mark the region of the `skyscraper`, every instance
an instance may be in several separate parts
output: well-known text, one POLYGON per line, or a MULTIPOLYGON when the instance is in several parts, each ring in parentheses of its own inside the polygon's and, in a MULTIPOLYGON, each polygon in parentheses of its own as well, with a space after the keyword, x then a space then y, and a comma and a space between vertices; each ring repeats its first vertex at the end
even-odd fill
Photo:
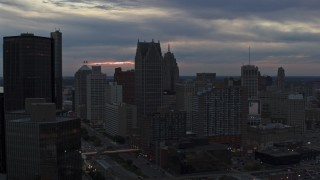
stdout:
POLYGON ((86 65, 83 65, 75 74, 75 96, 74 100, 75 110, 76 116, 81 119, 86 119, 87 117, 87 76, 92 72, 90 68, 86 65))
POLYGON ((0 174, 2 173, 6 173, 6 162, 5 139, 5 127, 4 110, 4 95, 3 90, 1 87, 0 94, 0 174))
POLYGON ((106 74, 101 73, 101 66, 92 66, 92 73, 87 76, 87 118, 92 125, 95 126, 102 126, 103 124, 104 119, 105 99, 106 78, 106 74))
POLYGON ((117 82, 109 82, 106 86, 105 91, 106 89, 105 94, 106 92, 105 97, 106 103, 119 103, 123 102, 123 87, 122 85, 118 85, 117 82))
POLYGON ((115 68, 114 79, 115 82, 117 82, 117 84, 122 85, 123 91, 123 102, 127 103, 128 104, 135 104, 134 100, 135 92, 135 72, 134 70, 122 71, 123 70, 119 67, 117 68, 115 68))
POLYGON ((62 34, 61 32, 56 30, 55 32, 51 32, 51 37, 53 40, 53 50, 54 68, 54 87, 55 91, 54 98, 54 102, 56 102, 57 109, 62 109, 63 100, 62 95, 62 34))
POLYGON ((285 72, 284 68, 280 67, 278 68, 277 79, 277 85, 278 89, 279 89, 283 90, 285 86, 285 72))
POLYGON ((216 74, 217 73, 197 73, 196 76, 196 91, 201 91, 205 90, 209 88, 212 88, 215 82, 216 74))
POLYGON ((177 64, 176 59, 174 55, 170 50, 170 45, 168 45, 168 53, 167 51, 164 55, 163 62, 163 74, 163 90, 165 90, 175 92, 176 88, 175 86, 179 79, 179 69, 177 64))
POLYGON ((5 99, 5 111, 20 110, 24 108, 24 104, 25 98, 45 98, 47 102, 55 102, 62 98, 61 82, 54 83, 62 77, 61 72, 61 53, 61 32, 54 32, 51 38, 36 36, 27 33, 20 36, 3 37, 3 42, 4 83, 5 99), (54 77, 56 73, 57 78, 54 77))
POLYGON ((11 112, 6 114, 7 126, 6 136, 7 162, 8 179, 18 180, 57 179, 61 180, 76 179, 81 179, 81 156, 80 152, 81 148, 81 136, 80 131, 81 127, 79 119, 60 117, 56 117, 56 105, 53 103, 27 103, 25 112, 11 112))
POLYGON ((139 42, 138 40, 135 61, 135 102, 137 106, 138 124, 140 120, 139 116, 140 117, 145 116, 151 113, 156 112, 158 108, 162 105, 162 61, 163 59, 161 51, 160 42, 156 43, 152 41, 153 42, 139 42))
POLYGON ((241 86, 247 88, 248 92, 248 98, 254 98, 258 96, 258 88, 259 72, 258 67, 257 67, 253 65, 243 65, 241 68, 241 86))
POLYGON ((240 146, 241 142, 242 127, 242 123, 246 120, 246 115, 244 116, 242 106, 248 106, 248 103, 243 104, 241 94, 242 96, 242 87, 231 86, 229 87, 208 89, 207 91, 202 91, 197 93, 193 98, 193 114, 192 131, 196 133, 200 137, 206 136, 215 141, 223 143, 231 143, 229 144, 240 146))

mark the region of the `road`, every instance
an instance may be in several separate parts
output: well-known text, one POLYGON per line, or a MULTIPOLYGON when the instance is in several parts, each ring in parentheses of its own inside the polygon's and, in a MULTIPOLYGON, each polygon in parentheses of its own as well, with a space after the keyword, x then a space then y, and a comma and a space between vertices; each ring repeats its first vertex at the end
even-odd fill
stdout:
POLYGON ((118 155, 122 157, 122 158, 126 160, 128 159, 132 160, 133 164, 139 168, 143 173, 149 177, 154 179, 155 178, 165 178, 166 176, 166 174, 157 166, 151 163, 146 159, 140 156, 136 157, 134 153, 123 153, 118 155))

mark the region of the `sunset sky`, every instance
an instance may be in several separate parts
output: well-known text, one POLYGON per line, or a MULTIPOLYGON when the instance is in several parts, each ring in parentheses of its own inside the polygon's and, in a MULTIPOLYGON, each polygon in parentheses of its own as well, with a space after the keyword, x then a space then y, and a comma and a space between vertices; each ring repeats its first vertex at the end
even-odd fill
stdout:
MULTIPOLYGON (((194 75, 198 72, 214 72, 218 75, 240 75, 240 65, 248 63, 248 47, 251 46, 251 63, 258 66, 262 74, 275 75, 278 67, 282 66, 286 71, 286 75, 297 75, 320 76, 320 0, 315 0, 0 0, 0 36, 12 36, 27 32, 40 36, 49 37, 51 31, 58 29, 63 33, 63 76, 73 76, 84 60, 92 64, 101 64, 105 73, 112 76, 115 68, 120 66, 124 69, 134 68, 133 64, 137 41, 160 41, 163 53, 167 52, 167 46, 169 42, 177 60, 181 75, 194 75)), ((0 60, 0 75, 2 75, 2 54, 0 60)))

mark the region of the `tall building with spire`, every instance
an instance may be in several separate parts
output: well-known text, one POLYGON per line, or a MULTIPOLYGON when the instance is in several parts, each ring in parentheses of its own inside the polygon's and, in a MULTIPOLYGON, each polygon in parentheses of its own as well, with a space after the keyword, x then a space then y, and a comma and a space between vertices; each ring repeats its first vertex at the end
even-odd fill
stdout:
POLYGON ((277 85, 278 89, 279 89, 283 90, 285 87, 285 71, 283 67, 279 67, 278 69, 277 78, 277 85))
POLYGON ((158 108, 162 105, 162 94, 163 90, 162 85, 162 65, 163 59, 160 44, 160 42, 157 43, 152 40, 152 42, 139 42, 138 40, 135 59, 135 103, 137 106, 138 124, 141 119, 138 117, 142 117, 152 113, 156 112, 158 108))
POLYGON ((164 54, 163 63, 163 90, 174 92, 176 91, 176 83, 178 82, 179 78, 179 69, 177 64, 176 59, 174 55, 171 51, 170 48, 170 44, 168 44, 168 51, 164 54))
POLYGON ((86 119, 87 117, 87 76, 92 73, 91 68, 89 68, 85 63, 75 74, 75 103, 74 101, 75 108, 75 112, 77 117, 81 119, 86 119))
POLYGON ((248 92, 248 97, 251 98, 256 98, 258 95, 258 88, 259 74, 260 74, 257 66, 251 65, 243 65, 241 68, 241 86, 246 88, 248 92))

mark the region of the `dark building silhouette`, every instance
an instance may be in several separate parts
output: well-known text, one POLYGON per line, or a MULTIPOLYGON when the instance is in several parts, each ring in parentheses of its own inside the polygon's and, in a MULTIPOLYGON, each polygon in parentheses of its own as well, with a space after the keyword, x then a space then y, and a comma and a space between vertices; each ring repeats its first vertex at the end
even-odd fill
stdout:
POLYGON ((5 139, 5 127, 4 110, 4 96, 3 89, 1 89, 0 92, 0 174, 2 173, 6 173, 6 162, 5 139))
POLYGON ((56 105, 53 103, 43 103, 45 99, 36 99, 26 99, 26 111, 16 111, 6 113, 6 133, 7 167, 7 173, 8 179, 17 180, 59 179, 60 180, 81 179, 81 156, 80 152, 81 148, 81 136, 80 132, 81 126, 80 119, 64 117, 56 117, 56 105), (41 103, 36 103, 38 101, 41 103))
POLYGON ((163 59, 161 51, 160 42, 156 43, 152 41, 153 42, 139 42, 138 40, 135 61, 135 104, 137 105, 138 125, 139 125, 140 117, 156 112, 158 108, 162 105, 162 61, 163 59))
POLYGON ((74 101, 74 105, 76 116, 81 119, 86 119, 87 117, 87 76, 92 73, 92 71, 87 65, 83 65, 75 74, 75 80, 74 101))
POLYGON ((259 74, 260 74, 259 71, 258 67, 253 65, 243 65, 241 68, 241 86, 247 88, 248 92, 248 97, 251 98, 255 98, 258 96, 258 92, 259 74))
POLYGON ((163 62, 163 90, 165 90, 175 92, 176 90, 176 83, 178 82, 179 78, 179 69, 177 64, 176 59, 174 55, 170 50, 170 45, 168 45, 168 53, 167 51, 164 55, 163 62))
POLYGON ((51 38, 36 36, 26 33, 19 36, 4 37, 3 40, 4 85, 5 97, 5 111, 19 110, 24 108, 25 100, 27 98, 45 98, 47 102, 58 102, 57 107, 61 106, 62 102, 61 69, 61 46, 61 32, 54 32, 51 38), (56 78, 58 82, 55 84, 56 78))
POLYGON ((277 79, 277 85, 278 89, 279 89, 283 90, 285 87, 285 72, 284 68, 280 67, 278 68, 277 79))
POLYGON ((215 82, 216 77, 216 73, 197 73, 196 76, 196 91, 201 91, 205 90, 209 88, 212 88, 215 82))
POLYGON ((56 32, 51 32, 51 37, 53 40, 53 45, 52 43, 53 49, 54 68, 54 87, 55 91, 54 98, 54 102, 56 103, 57 109, 62 109, 63 100, 62 95, 62 33, 59 31, 54 31, 56 32))
POLYGON ((122 85, 123 99, 123 103, 124 102, 128 104, 135 104, 134 100, 135 94, 135 72, 134 70, 122 71, 123 70, 119 67, 117 68, 115 68, 114 79, 115 83, 116 81, 118 85, 122 85))

